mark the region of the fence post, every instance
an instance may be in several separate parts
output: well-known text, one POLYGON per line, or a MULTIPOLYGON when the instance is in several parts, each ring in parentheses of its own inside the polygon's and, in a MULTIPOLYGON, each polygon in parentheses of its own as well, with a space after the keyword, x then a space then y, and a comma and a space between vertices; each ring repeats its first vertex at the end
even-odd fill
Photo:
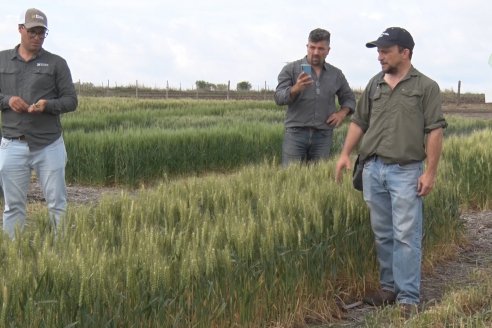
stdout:
POLYGON ((138 80, 136 80, 136 93, 135 94, 137 99, 138 97, 138 80))
POLYGON ((227 91, 226 98, 227 100, 231 99, 229 98, 230 96, 229 91, 230 93, 230 80, 228 80, 227 91))
POLYGON ((168 99, 169 86, 168 79, 166 82, 166 99, 168 99))
POLYGON ((461 82, 459 79, 458 84, 457 100, 457 105, 460 105, 461 101, 461 82))

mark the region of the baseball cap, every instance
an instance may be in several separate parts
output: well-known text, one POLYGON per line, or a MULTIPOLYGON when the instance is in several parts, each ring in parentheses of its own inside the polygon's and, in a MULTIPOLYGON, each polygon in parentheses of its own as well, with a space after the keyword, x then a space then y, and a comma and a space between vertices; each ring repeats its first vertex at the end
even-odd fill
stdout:
POLYGON ((406 30, 402 28, 398 27, 389 27, 383 32, 376 41, 366 43, 366 47, 370 48, 377 47, 387 47, 391 46, 396 45, 413 50, 415 44, 413 39, 410 33, 406 30))
POLYGON ((30 8, 21 14, 19 25, 23 25, 28 29, 35 27, 43 27, 47 29, 48 27, 48 23, 46 15, 41 11, 35 8, 30 8))

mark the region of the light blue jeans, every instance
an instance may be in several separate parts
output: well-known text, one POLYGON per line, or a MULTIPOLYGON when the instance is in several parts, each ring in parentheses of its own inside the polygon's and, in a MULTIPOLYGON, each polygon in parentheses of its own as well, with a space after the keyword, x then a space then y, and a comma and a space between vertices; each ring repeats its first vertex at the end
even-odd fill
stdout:
POLYGON ((423 221, 423 202, 421 197, 417 195, 418 180, 423 170, 423 162, 417 162, 405 165, 393 164, 385 164, 379 157, 365 163, 363 174, 363 194, 370 211, 372 229, 375 236, 375 242, 380 273, 380 280, 381 288, 395 292, 399 303, 418 304, 420 299, 422 225, 423 221))
POLYGON ((330 154, 332 143, 333 129, 324 130, 320 130, 298 127, 293 127, 291 128, 286 128, 282 148, 282 165, 285 167, 291 163, 312 162, 328 158, 330 154))
POLYGON ((2 138, 0 146, 0 177, 4 195, 3 230, 13 239, 17 225, 22 230, 25 224, 27 196, 32 171, 35 171, 46 201, 49 212, 51 223, 56 227, 65 213, 67 205, 67 195, 65 181, 65 168, 67 160, 67 155, 63 139, 61 136, 58 140, 40 150, 30 152, 27 142, 2 138))

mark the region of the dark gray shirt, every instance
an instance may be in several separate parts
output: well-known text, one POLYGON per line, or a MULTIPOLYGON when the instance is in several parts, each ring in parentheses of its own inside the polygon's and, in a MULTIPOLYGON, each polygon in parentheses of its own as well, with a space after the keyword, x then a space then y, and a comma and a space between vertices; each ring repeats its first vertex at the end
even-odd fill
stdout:
POLYGON ((301 64, 307 64, 307 60, 305 56, 304 58, 285 65, 279 74, 278 79, 278 84, 274 96, 275 101, 277 105, 288 105, 285 123, 285 127, 311 127, 319 129, 334 129, 326 123, 327 118, 337 110, 335 95, 341 107, 345 107, 349 108, 352 114, 356 103, 354 94, 341 70, 330 64, 325 63, 318 78, 313 70, 311 75, 314 81, 314 83, 303 91, 294 99, 290 99, 290 92, 291 88, 296 82, 298 77, 301 72, 301 64))
POLYGON ((27 62, 18 55, 18 47, 0 52, 0 106, 2 114, 2 136, 7 137, 18 137, 24 135, 31 150, 39 150, 55 141, 61 136, 62 130, 60 119, 60 114, 73 111, 77 108, 78 102, 70 71, 64 59, 43 49, 33 58, 27 62), (9 106, 9 101, 12 96, 18 96, 31 105, 42 99, 48 100, 44 113, 19 113, 12 110, 9 106))

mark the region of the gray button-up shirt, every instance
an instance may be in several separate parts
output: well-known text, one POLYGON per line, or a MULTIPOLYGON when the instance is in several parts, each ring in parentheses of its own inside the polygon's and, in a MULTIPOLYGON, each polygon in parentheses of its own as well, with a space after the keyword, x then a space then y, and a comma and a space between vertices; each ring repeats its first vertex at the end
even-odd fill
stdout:
POLYGON ((326 123, 327 118, 332 114, 337 111, 335 95, 341 107, 345 107, 349 108, 352 114, 356 103, 354 94, 341 70, 330 64, 325 63, 319 77, 312 71, 312 76, 314 83, 303 91, 294 99, 290 99, 290 92, 291 88, 296 82, 298 77, 301 72, 301 64, 307 64, 307 60, 305 56, 304 58, 285 65, 279 74, 278 79, 278 84, 274 96, 275 101, 277 105, 288 105, 285 123, 285 127, 310 127, 318 129, 334 129, 326 123))
POLYGON ((18 47, 0 52, 0 106, 2 114, 2 136, 7 137, 18 137, 24 135, 31 150, 39 150, 52 143, 61 136, 62 130, 60 119, 60 114, 73 111, 77 108, 78 102, 70 71, 65 60, 59 56, 42 49, 34 58, 27 62, 18 55, 18 47), (12 110, 9 106, 9 101, 12 96, 18 96, 28 103, 33 104, 42 99, 48 100, 44 113, 19 113, 12 110))

